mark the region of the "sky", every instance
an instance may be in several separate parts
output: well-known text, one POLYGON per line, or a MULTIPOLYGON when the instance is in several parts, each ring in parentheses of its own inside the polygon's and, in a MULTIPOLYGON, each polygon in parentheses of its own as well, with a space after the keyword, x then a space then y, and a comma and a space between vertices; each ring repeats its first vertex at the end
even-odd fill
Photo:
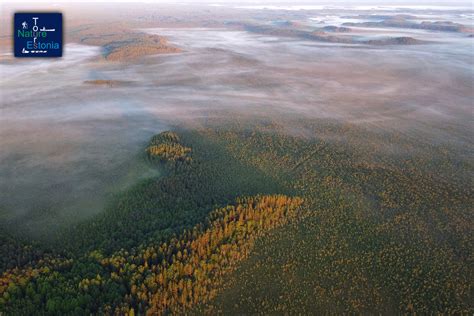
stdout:
POLYGON ((37 2, 58 3, 88 3, 107 2, 114 3, 112 2, 147 3, 213 3, 250 4, 255 5, 282 3, 291 4, 352 4, 356 5, 361 4, 397 5, 458 5, 469 5, 474 6, 474 0, 441 0, 437 1, 429 0, 298 0, 294 1, 288 0, 261 0, 257 1, 253 0, 242 0, 238 1, 234 0, 180 0, 177 1, 169 0, 98 0, 50 0, 2 0, 2 2, 16 3, 20 2, 39 3, 37 2))

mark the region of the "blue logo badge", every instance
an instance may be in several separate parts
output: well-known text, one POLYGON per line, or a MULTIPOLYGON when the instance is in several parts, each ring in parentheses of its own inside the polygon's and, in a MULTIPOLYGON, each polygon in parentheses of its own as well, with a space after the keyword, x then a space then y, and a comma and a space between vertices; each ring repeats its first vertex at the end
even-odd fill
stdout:
POLYGON ((62 13, 15 13, 14 18, 14 53, 15 57, 62 57, 62 52, 63 37, 62 30, 62 13))

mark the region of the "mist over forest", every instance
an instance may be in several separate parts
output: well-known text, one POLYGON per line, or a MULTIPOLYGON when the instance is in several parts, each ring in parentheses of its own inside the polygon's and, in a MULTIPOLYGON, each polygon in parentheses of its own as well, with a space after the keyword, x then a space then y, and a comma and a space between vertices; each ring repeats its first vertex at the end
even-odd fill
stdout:
MULTIPOLYGON (((229 2, 215 1, 207 4, 64 4, 2 4, 0 44, 0 223, 7 233, 48 245, 55 245, 66 235, 83 230, 98 217, 100 223, 129 191, 175 173, 150 163, 150 144, 152 136, 168 130, 184 131, 183 143, 164 142, 180 162, 189 149, 205 148, 205 141, 195 139, 197 133, 239 161, 234 170, 246 169, 235 185, 235 192, 278 192, 277 187, 292 187, 288 192, 306 192, 313 204, 317 200, 315 187, 323 187, 339 175, 341 183, 349 181, 333 192, 341 192, 355 184, 349 179, 370 172, 388 171, 386 183, 405 180, 420 173, 420 183, 433 183, 434 205, 444 205, 451 193, 462 220, 447 213, 443 215, 464 228, 447 225, 445 238, 437 231, 432 240, 442 239, 451 246, 463 240, 463 251, 473 245, 464 230, 472 220, 472 207, 467 206, 472 197, 472 117, 474 94, 473 39, 473 11, 467 2, 401 2, 349 1, 292 4, 280 2, 234 4, 229 2), (65 18, 65 38, 64 57, 57 59, 17 59, 12 56, 10 44, 10 27, 5 19, 15 11, 36 8, 61 10, 65 18), (332 161, 355 164, 345 169, 333 166, 332 161), (317 181, 311 178, 314 170, 327 177, 317 181), (294 176, 296 183, 287 182, 284 169, 294 176), (272 159, 283 173, 277 176, 271 165, 272 159), (246 187, 245 181, 254 181, 255 187, 246 187), (329 148, 335 151, 318 157, 329 148), (302 155, 293 161, 290 155, 302 155)), ((362 189, 343 195, 349 199, 354 195, 364 196, 361 209, 377 209, 379 198, 393 207, 386 214, 395 216, 401 210, 423 209, 426 204, 410 201, 426 194, 420 192, 387 201, 390 191, 374 194, 378 187, 365 178, 356 178, 362 189)), ((87 253, 96 247, 105 254, 121 250, 109 240, 81 242, 72 237, 69 245, 87 253)), ((320 309, 332 312, 413 311, 408 309, 327 309, 321 304, 320 309)), ((209 199, 209 205, 220 205, 235 194, 230 191, 209 199)), ((463 268, 473 255, 462 253, 456 256, 463 268)), ((214 303, 229 308, 226 291, 214 303)), ((472 311, 472 306, 459 298, 458 310, 472 311)), ((126 249, 142 249, 138 241, 130 241, 126 249)), ((193 220, 171 226, 178 232, 193 220)), ((143 236, 153 241, 151 227, 143 236)), ((420 187, 412 184, 398 186, 404 189, 420 187)), ((425 229, 434 223, 428 220, 421 226, 425 229)), ((421 311, 443 311, 428 308, 421 311)))

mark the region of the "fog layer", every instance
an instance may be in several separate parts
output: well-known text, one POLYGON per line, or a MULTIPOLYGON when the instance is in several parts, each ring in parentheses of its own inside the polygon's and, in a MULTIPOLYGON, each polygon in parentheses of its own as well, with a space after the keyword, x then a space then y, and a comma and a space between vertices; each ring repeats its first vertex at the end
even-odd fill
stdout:
MULTIPOLYGON (((473 40, 465 35, 419 30, 353 28, 351 36, 373 38, 389 36, 408 36, 431 42, 425 45, 376 47, 367 45, 347 45, 320 43, 299 39, 254 34, 229 28, 188 27, 184 28, 136 28, 141 31, 167 37, 182 53, 151 56, 130 63, 108 63, 98 60, 101 48, 72 43, 66 46, 64 59, 58 60, 29 60, 5 59, 0 65, 1 112, 0 119, 0 205, 3 219, 37 227, 44 225, 59 226, 64 221, 76 221, 101 211, 110 195, 143 178, 156 175, 139 157, 150 136, 173 125, 185 126, 224 109, 253 117, 266 117, 286 115, 310 119, 333 119, 363 125, 371 129, 404 131, 407 135, 431 142, 444 142, 470 147, 473 91, 473 40), (92 80, 119 80, 127 83, 114 87, 86 84, 92 80), (51 218, 44 218, 45 210, 50 212, 51 218)), ((345 9, 341 14, 315 13, 298 22, 310 27, 320 24, 336 25, 355 20, 360 11, 345 9)), ((437 12, 433 19, 447 19, 443 11, 437 12)), ((464 21, 473 17, 457 16, 464 21)))

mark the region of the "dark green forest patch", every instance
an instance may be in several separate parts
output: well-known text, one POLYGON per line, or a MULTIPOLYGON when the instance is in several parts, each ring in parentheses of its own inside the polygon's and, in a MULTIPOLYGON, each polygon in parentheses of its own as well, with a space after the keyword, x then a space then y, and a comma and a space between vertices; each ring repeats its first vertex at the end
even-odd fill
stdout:
MULTIPOLYGON (((129 259, 139 254, 148 247, 168 241, 184 231, 204 222, 211 211, 223 206, 234 204, 237 197, 263 194, 284 193, 289 191, 279 184, 272 178, 257 170, 234 159, 227 154, 226 150, 195 132, 182 131, 178 134, 167 132, 154 137, 142 155, 160 170, 160 177, 145 179, 113 200, 103 213, 59 234, 56 241, 46 244, 34 244, 30 241, 19 242, 10 235, 2 235, 2 268, 4 272, 0 284, 0 311, 16 314, 55 313, 67 314, 102 313, 108 310, 128 306, 137 310, 143 310, 144 306, 127 301, 127 294, 132 292, 130 284, 137 281, 129 275, 116 279, 116 274, 111 273, 101 260, 113 255, 129 259), (149 150, 150 146, 159 146, 168 145, 158 158, 149 150), (175 148, 186 148, 182 153, 175 148)), ((131 259, 123 269, 139 263, 131 259)))

